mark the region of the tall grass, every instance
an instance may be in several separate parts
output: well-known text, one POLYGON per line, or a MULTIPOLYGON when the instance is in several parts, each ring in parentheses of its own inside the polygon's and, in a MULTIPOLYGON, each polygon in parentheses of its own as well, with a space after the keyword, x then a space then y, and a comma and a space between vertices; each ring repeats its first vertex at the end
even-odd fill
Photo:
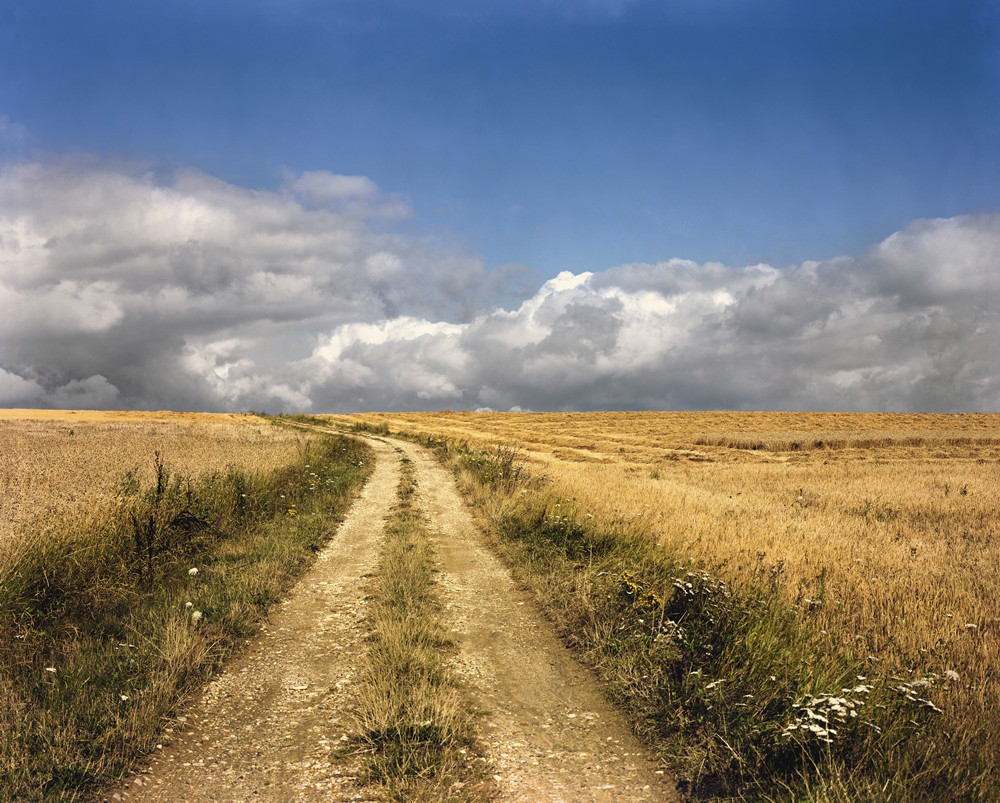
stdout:
POLYGON ((379 565, 371 608, 372 637, 359 697, 357 729, 359 742, 366 750, 369 781, 381 785, 394 801, 491 800, 491 788, 475 738, 475 724, 473 716, 446 664, 449 643, 440 621, 440 606, 435 593, 434 557, 425 522, 414 506, 415 480, 411 462, 403 457, 403 473, 399 488, 399 500, 386 525, 386 539, 379 565))
POLYGON ((295 460, 302 433, 282 430, 259 418, 244 416, 170 413, 119 413, 92 411, 0 411, 0 550, 29 519, 40 515, 50 518, 70 515, 86 507, 113 502, 115 485, 121 472, 133 465, 141 481, 152 482, 152 452, 158 451, 175 472, 192 475, 224 470, 231 464, 257 473, 274 470, 295 460))
POLYGON ((996 800, 1000 791, 1000 776, 989 744, 991 724, 971 721, 963 709, 969 697, 985 692, 952 670, 931 670, 932 660, 905 661, 870 654, 865 645, 829 632, 822 614, 825 604, 821 583, 815 595, 796 597, 781 566, 761 560, 735 578, 721 566, 681 557, 623 522, 614 528, 593 519, 572 499, 555 492, 552 485, 521 472, 516 487, 509 484, 511 451, 480 452, 442 447, 457 470, 462 487, 496 544, 571 646, 591 663, 641 733, 672 766, 683 794, 692 799, 789 800, 996 800), (955 723, 969 726, 969 733, 955 732, 955 723))
POLYGON ((153 748, 165 717, 233 651, 256 633, 268 607, 280 599, 326 541, 370 469, 369 449, 341 437, 307 441, 293 464, 269 473, 229 470, 194 476, 174 475, 157 455, 151 485, 144 485, 135 472, 123 476, 112 503, 35 523, 12 540, 0 561, 0 795, 9 800, 78 799, 124 775, 138 758, 153 748))

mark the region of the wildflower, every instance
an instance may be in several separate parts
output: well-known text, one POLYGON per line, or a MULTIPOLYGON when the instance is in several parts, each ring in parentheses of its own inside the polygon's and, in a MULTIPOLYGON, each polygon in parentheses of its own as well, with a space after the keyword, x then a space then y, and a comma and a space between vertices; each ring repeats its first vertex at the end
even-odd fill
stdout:
POLYGON ((185 604, 185 608, 187 609, 191 609, 193 606, 193 602, 189 601, 188 600, 185 604))
MULTIPOLYGON (((837 724, 846 724, 849 720, 857 717, 856 709, 864 704, 862 699, 822 694, 795 701, 793 708, 799 709, 795 720, 785 727, 785 735, 790 735, 797 730, 807 731, 826 744, 833 743, 830 737, 838 735, 837 729, 831 726, 831 719, 837 724)), ((843 689, 843 694, 856 693, 867 693, 867 688, 857 687, 853 689, 843 689)))
POLYGON ((200 610, 196 610, 192 612, 191 617, 192 622, 196 624, 203 618, 203 614, 200 610))
POLYGON ((196 576, 199 572, 198 568, 194 567, 192 567, 188 572, 189 577, 190 576, 196 576))
POLYGON ((120 697, 121 701, 127 701, 129 700, 129 696, 124 694, 121 694, 120 697))
POLYGON ((54 667, 45 667, 44 671, 52 673, 56 673, 56 668, 54 667))
POLYGON ((959 674, 954 670, 949 669, 944 672, 945 676, 947 680, 954 681, 958 681, 960 678, 959 674))

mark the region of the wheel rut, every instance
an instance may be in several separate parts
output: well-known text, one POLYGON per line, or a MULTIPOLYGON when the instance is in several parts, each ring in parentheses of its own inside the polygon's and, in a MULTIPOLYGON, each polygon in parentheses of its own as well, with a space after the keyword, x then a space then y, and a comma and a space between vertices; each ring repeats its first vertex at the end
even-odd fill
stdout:
POLYGON ((459 648, 453 667, 466 682, 474 703, 486 712, 481 736, 504 799, 515 801, 656 801, 677 799, 674 788, 624 722, 622 716, 601 694, 591 673, 576 662, 540 616, 529 597, 516 586, 506 566, 493 555, 456 488, 453 477, 424 449, 402 441, 399 445, 416 466, 420 503, 429 521, 438 557, 446 624, 459 648))
POLYGON ((378 799, 359 787, 360 757, 342 754, 351 732, 352 690, 364 661, 367 634, 365 584, 377 563, 386 515, 395 502, 399 475, 399 454, 387 444, 374 442, 377 458, 375 470, 348 514, 309 572, 297 583, 290 597, 273 612, 263 633, 210 684, 175 726, 170 742, 152 756, 148 770, 132 778, 125 787, 105 795, 103 799, 161 802, 364 800, 378 799))
POLYGON ((379 790, 361 786, 362 758, 344 749, 350 738, 354 685, 364 665, 368 632, 365 587, 378 562, 386 516, 395 503, 402 455, 414 462, 419 509, 426 515, 438 561, 442 617, 457 647, 450 666, 462 682, 470 704, 483 713, 479 735, 502 801, 678 801, 674 787, 600 692, 591 673, 574 661, 504 566, 489 550, 450 474, 421 446, 385 438, 365 438, 376 451, 377 467, 346 519, 287 601, 274 612, 265 631, 205 689, 150 761, 147 770, 99 799, 146 801, 313 801, 380 800, 379 790))

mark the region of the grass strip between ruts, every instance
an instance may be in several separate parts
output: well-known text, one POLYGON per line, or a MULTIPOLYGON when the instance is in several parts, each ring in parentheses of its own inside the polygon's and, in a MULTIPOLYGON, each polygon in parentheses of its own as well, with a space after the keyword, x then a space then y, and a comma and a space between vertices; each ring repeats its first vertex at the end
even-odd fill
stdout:
POLYGON ((412 462, 403 456, 398 502, 386 523, 386 537, 374 584, 370 613, 372 635, 359 694, 357 741, 366 754, 367 781, 381 786, 393 801, 492 800, 493 784, 476 741, 475 716, 447 667, 447 650, 451 646, 440 622, 440 604, 435 594, 434 555, 424 519, 415 506, 416 482, 412 462))

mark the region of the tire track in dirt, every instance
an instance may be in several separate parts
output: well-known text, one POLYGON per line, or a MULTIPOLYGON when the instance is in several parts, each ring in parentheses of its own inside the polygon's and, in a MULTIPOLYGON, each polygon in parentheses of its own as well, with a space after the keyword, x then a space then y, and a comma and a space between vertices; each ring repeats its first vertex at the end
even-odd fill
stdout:
POLYGON ((486 711, 481 736, 504 799, 515 801, 673 801, 679 799, 672 783, 630 731, 620 713, 603 697, 593 676, 570 656, 524 592, 517 588, 507 568, 492 554, 455 486, 454 478, 427 450, 406 442, 395 442, 415 464, 419 503, 428 519, 438 557, 446 626, 459 646, 453 669, 467 682, 474 703, 486 711))
POLYGON ((347 517, 288 600, 277 608, 263 634, 212 683, 182 719, 184 729, 152 757, 149 768, 103 800, 157 801, 334 801, 379 799, 377 791, 358 786, 362 757, 339 750, 350 737, 354 684, 364 664, 368 631, 365 580, 377 567, 386 516, 396 502, 401 452, 414 461, 418 506, 426 516, 437 555, 444 624, 458 646, 451 665, 465 685, 471 703, 485 712, 479 732, 503 801, 676 801, 676 791, 598 688, 594 677, 576 662, 485 543, 449 472, 425 449, 408 442, 365 437, 377 453, 376 469, 347 517))
POLYGON ((363 665, 368 628, 364 578, 375 570, 383 537, 385 517, 396 501, 400 455, 384 442, 372 441, 377 457, 375 470, 338 530, 289 598, 274 611, 263 634, 207 687, 199 701, 180 720, 185 729, 153 756, 149 770, 135 777, 122 789, 104 796, 104 800, 165 801, 332 801, 376 799, 357 787, 361 757, 340 754, 350 735, 353 686, 363 665))

